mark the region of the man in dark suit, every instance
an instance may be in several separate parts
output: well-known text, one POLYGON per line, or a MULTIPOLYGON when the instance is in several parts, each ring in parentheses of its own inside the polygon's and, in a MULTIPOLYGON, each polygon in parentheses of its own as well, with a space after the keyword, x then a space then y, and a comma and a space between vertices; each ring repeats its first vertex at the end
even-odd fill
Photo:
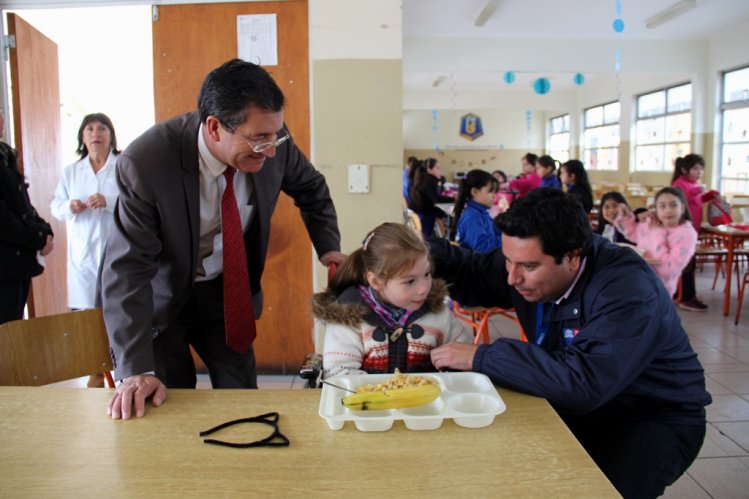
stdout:
MULTIPOLYGON (((0 324, 14 320, 22 319, 29 292, 32 277, 40 275, 44 269, 37 258, 37 253, 44 257, 53 250, 53 234, 50 225, 38 215, 30 202, 24 177, 18 169, 16 151, 4 142, 0 142, 0 324)), ((4 116, 0 111, 0 137, 4 136, 4 116)))
POLYGON ((205 80, 199 96, 199 112, 182 115, 152 127, 130 145, 117 159, 117 178, 120 194, 115 213, 115 228, 109 238, 102 269, 102 301, 117 379, 121 381, 107 408, 114 419, 143 415, 147 396, 156 407, 165 401, 167 387, 195 388, 196 374, 189 348, 191 344, 207 366, 214 388, 257 388, 254 355, 251 345, 248 350, 230 347, 228 330, 225 337, 224 262, 223 241, 223 198, 229 180, 236 196, 252 296, 242 308, 259 313, 262 307, 261 279, 270 233, 270 221, 281 190, 294 199, 322 264, 343 262, 336 213, 324 178, 296 147, 284 124, 284 95, 264 68, 235 58, 212 71, 205 80))

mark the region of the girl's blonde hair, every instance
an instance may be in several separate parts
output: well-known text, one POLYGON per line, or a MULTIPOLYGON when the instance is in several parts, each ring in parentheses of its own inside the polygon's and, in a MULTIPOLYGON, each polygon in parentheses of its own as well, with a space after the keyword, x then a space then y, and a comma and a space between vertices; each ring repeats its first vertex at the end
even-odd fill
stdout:
POLYGON ((367 234, 362 247, 354 251, 338 269, 331 279, 328 285, 328 291, 337 295, 342 293, 347 288, 356 285, 368 285, 367 273, 371 272, 381 279, 387 281, 411 269, 419 259, 425 256, 429 257, 429 249, 419 235, 410 228, 402 224, 392 223, 383 223, 367 234))

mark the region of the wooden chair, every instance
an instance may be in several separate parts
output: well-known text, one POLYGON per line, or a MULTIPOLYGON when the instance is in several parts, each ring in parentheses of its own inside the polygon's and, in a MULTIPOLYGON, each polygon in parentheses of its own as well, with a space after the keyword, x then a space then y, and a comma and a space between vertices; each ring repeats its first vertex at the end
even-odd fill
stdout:
POLYGON ((39 386, 92 374, 104 373, 110 388, 115 386, 111 375, 112 363, 108 339, 101 309, 85 310, 10 322, 0 325, 0 385, 23 386, 39 386))
POLYGON ((735 321, 735 325, 738 325, 743 303, 743 300, 747 284, 749 281, 749 269, 743 274, 743 279, 741 283, 739 288, 737 308, 736 312, 735 321))
POLYGON ((412 228, 415 232, 421 233, 421 222, 419 216, 412 210, 408 209, 407 212, 408 217, 408 221, 406 225, 412 228))

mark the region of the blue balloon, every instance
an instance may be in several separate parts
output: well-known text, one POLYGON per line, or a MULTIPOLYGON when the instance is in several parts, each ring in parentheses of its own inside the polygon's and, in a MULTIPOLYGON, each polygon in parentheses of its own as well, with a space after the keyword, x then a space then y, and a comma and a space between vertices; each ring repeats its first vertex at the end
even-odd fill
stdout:
POLYGON ((613 24, 613 28, 615 32, 620 33, 624 30, 624 23, 622 19, 618 18, 614 20, 613 24))
POLYGON ((576 73, 573 78, 574 83, 578 85, 582 85, 585 81, 585 78, 583 74, 581 73, 576 73))
POLYGON ((512 84, 515 80, 515 73, 511 71, 506 71, 504 74, 504 81, 509 84, 512 84))
POLYGON ((546 78, 538 78, 534 83, 534 89, 536 93, 541 95, 545 94, 549 92, 551 87, 549 80, 546 78))

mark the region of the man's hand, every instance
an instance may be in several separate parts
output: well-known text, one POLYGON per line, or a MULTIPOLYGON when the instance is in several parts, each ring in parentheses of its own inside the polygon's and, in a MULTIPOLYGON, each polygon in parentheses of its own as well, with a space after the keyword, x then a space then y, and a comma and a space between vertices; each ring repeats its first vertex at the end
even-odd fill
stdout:
POLYGON ((106 199, 101 193, 96 193, 88 198, 86 202, 86 206, 93 209, 104 208, 106 205, 106 199))
POLYGON ((87 209, 86 203, 80 200, 76 199, 75 200, 71 200, 70 205, 70 210, 73 214, 77 214, 87 209))
POLYGON ((52 235, 47 235, 45 246, 40 250, 40 254, 41 256, 45 256, 47 255, 53 250, 54 246, 54 240, 52 235))
POLYGON ((167 393, 166 386, 155 376, 148 374, 131 376, 123 380, 121 384, 115 389, 115 393, 109 401, 108 405, 107 412, 113 419, 127 419, 131 418, 133 405, 135 410, 135 417, 143 417, 145 413, 145 402, 148 397, 152 395, 152 403, 154 407, 158 407, 166 401, 167 393))
POLYGON ((343 264, 347 257, 347 255, 341 253, 336 251, 330 251, 321 256, 320 261, 323 265, 328 266, 332 263, 339 265, 343 264))
POLYGON ((472 370, 473 360, 478 346, 468 343, 462 343, 452 342, 431 350, 430 354, 433 365, 438 369, 448 368, 466 371, 472 370))

